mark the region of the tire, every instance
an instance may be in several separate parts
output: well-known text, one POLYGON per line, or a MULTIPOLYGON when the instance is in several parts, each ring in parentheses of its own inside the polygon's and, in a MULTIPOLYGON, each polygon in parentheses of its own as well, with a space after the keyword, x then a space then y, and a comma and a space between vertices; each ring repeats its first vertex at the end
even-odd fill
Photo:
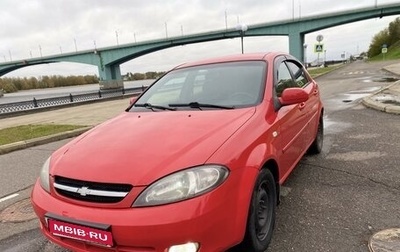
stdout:
POLYGON ((321 153, 323 145, 324 133, 324 128, 323 121, 322 117, 321 117, 318 124, 317 133, 315 138, 313 142, 309 148, 308 151, 309 154, 317 154, 321 153))
POLYGON ((245 235, 244 239, 240 245, 236 247, 233 251, 259 252, 263 252, 267 249, 272 237, 273 230, 275 225, 275 219, 277 202, 276 187, 276 182, 271 172, 267 168, 260 171, 254 187, 250 206, 245 235))

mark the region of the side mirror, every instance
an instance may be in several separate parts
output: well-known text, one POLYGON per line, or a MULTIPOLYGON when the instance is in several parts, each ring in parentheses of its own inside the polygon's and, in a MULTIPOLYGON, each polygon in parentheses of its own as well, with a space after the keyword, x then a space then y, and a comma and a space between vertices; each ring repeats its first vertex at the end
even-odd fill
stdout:
POLYGON ((309 96, 307 92, 304 89, 300 88, 285 88, 287 89, 283 90, 281 97, 280 96, 279 100, 282 106, 295 104, 305 102, 308 100, 309 96))
POLYGON ((135 97, 131 97, 129 100, 129 105, 131 105, 136 102, 136 101, 138 97, 136 95, 135 97))

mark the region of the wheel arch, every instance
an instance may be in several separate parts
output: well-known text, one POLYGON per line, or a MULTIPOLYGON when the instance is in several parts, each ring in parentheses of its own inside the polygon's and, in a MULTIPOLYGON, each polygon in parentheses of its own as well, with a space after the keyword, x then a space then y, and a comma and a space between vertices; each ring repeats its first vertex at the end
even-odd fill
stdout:
POLYGON ((272 159, 267 160, 262 167, 262 169, 266 169, 270 170, 270 171, 274 177, 276 190, 277 204, 281 203, 280 202, 280 193, 279 174, 279 168, 277 163, 276 160, 272 159))

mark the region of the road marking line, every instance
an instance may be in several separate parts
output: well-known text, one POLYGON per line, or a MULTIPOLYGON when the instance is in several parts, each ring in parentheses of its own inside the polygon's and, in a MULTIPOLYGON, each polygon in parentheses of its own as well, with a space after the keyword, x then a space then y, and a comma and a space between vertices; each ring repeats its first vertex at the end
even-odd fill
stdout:
POLYGON ((0 203, 13 198, 19 196, 19 194, 17 193, 13 193, 15 194, 12 194, 2 198, 0 198, 0 203))

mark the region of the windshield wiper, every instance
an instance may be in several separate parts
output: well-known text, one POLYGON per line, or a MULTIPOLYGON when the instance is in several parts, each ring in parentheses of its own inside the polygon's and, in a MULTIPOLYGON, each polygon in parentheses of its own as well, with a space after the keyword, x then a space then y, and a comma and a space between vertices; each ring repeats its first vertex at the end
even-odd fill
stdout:
POLYGON ((191 102, 189 103, 185 103, 167 104, 171 107, 184 107, 197 108, 201 110, 201 108, 212 108, 229 109, 233 109, 236 107, 232 106, 228 106, 213 104, 202 103, 196 102, 191 102))
POLYGON ((142 107, 150 109, 154 111, 154 109, 169 110, 173 111, 177 109, 176 108, 168 107, 167 106, 155 105, 148 103, 145 103, 141 104, 135 104, 134 106, 138 107, 142 107))

